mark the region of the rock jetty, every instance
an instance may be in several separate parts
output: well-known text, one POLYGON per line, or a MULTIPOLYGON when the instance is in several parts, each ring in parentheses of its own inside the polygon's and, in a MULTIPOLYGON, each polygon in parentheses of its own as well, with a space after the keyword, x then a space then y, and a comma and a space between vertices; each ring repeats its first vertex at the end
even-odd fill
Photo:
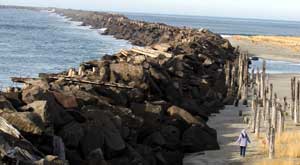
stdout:
POLYGON ((101 59, 82 63, 77 69, 73 68, 61 73, 47 74, 41 73, 38 78, 26 78, 16 77, 11 80, 25 85, 21 88, 8 88, 0 94, 0 138, 1 144, 0 151, 2 162, 10 164, 47 164, 134 165, 181 165, 184 153, 218 149, 217 134, 215 130, 207 126, 207 121, 211 113, 217 113, 227 103, 233 103, 236 94, 239 60, 239 52, 220 36, 205 29, 191 29, 174 27, 158 23, 150 23, 131 20, 122 15, 106 13, 72 10, 56 9, 57 13, 68 17, 76 21, 81 21, 84 25, 90 25, 94 28, 107 28, 104 35, 112 35, 117 38, 129 40, 133 45, 144 46, 121 51, 113 55, 105 55, 101 59))

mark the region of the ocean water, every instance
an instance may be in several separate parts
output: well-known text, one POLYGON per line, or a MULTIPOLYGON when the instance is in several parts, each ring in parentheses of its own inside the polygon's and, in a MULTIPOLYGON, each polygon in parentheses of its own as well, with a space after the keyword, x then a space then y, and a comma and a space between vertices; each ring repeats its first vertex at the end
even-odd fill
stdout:
MULTIPOLYGON (((105 54, 112 54, 117 52, 123 48, 129 48, 132 46, 127 41, 114 39, 112 36, 104 36, 99 34, 98 30, 80 26, 81 22, 71 22, 66 18, 44 11, 39 12, 35 11, 15 9, 0 9, 0 88, 8 86, 14 86, 10 80, 11 76, 34 77, 41 73, 54 73, 66 70, 71 67, 77 67, 81 62, 99 58, 105 54)), ((249 35, 277 35, 300 36, 300 22, 283 21, 248 19, 225 18, 190 16, 166 15, 145 14, 123 13, 131 19, 142 20, 152 22, 159 22, 182 27, 184 26, 196 28, 207 28, 214 32, 226 35, 238 34, 249 35)), ((276 61, 267 61, 267 70, 271 73, 300 73, 300 64, 276 61)), ((261 61, 254 62, 255 67, 261 65, 261 61)))
POLYGON ((82 62, 94 59, 98 59, 105 54, 113 54, 123 48, 128 48, 132 46, 127 41, 121 40, 117 40, 110 36, 99 35, 98 30, 92 30, 87 27, 77 26, 81 23, 75 22, 71 22, 67 19, 58 15, 44 11, 43 12, 15 9, 0 9, 0 87, 13 86, 10 77, 15 76, 29 77, 38 75, 38 73, 54 73, 66 70, 67 68, 76 67, 82 62))
MULTIPOLYGON (((268 20, 252 19, 230 18, 213 17, 197 16, 166 15, 150 14, 122 13, 131 19, 140 20, 151 22, 161 22, 170 25, 182 27, 184 26, 188 27, 199 28, 207 28, 214 32, 221 34, 224 36, 237 35, 264 35, 287 36, 300 36, 300 22, 290 21, 268 20)), ((296 63, 281 61, 277 61, 267 60, 266 62, 267 72, 271 74, 276 73, 300 73, 300 64, 296 63)), ((258 61, 253 61, 252 67, 261 69, 262 63, 261 59, 258 61)))
MULTIPOLYGON (((300 73, 300 63, 296 63, 290 62, 282 61, 266 60, 266 72, 270 74, 283 73, 300 73)), ((250 67, 249 70, 252 70, 253 67, 256 71, 258 67, 261 72, 262 69, 263 59, 260 59, 256 61, 252 61, 251 69, 250 67)))
POLYGON ((242 35, 269 35, 292 36, 300 36, 300 22, 291 21, 269 20, 252 19, 232 18, 215 17, 199 16, 193 16, 171 15, 150 14, 132 13, 122 13, 131 19, 140 20, 151 22, 159 22, 164 23, 175 26, 184 27, 182 26, 197 28, 207 28, 214 32, 224 35, 231 35, 235 34, 242 35))

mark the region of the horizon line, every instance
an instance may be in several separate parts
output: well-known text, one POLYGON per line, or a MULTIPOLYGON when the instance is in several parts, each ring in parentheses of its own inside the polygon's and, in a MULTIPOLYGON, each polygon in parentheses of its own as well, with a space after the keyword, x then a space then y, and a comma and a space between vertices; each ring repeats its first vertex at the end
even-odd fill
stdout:
POLYGON ((131 13, 136 14, 140 14, 157 15, 176 16, 181 16, 200 17, 205 17, 218 18, 222 18, 241 19, 258 20, 277 21, 296 22, 300 23, 300 20, 290 19, 283 19, 269 18, 265 18, 247 17, 243 17, 225 16, 213 16, 209 15, 191 14, 185 14, 167 13, 158 13, 150 12, 132 11, 126 11, 118 10, 120 11, 112 10, 95 9, 89 8, 91 9, 73 8, 64 8, 49 6, 40 6, 22 5, 6 5, 0 4, 0 6, 15 7, 23 7, 42 8, 51 8, 70 9, 77 10, 92 11, 101 12, 114 13, 118 13, 123 14, 121 13, 126 13, 130 14, 131 13))

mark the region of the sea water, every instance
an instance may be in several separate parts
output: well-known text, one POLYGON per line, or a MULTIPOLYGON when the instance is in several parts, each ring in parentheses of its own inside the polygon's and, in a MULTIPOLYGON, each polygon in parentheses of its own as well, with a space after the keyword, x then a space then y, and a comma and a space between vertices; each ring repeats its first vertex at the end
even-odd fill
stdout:
MULTIPOLYGON (((294 21, 272 20, 251 19, 237 18, 210 17, 204 16, 193 16, 171 15, 150 14, 134 13, 122 13, 131 19, 140 20, 151 22, 159 22, 164 23, 170 25, 182 27, 203 28, 207 28, 213 32, 221 34, 224 37, 229 37, 232 35, 244 35, 248 36, 255 35, 263 35, 286 36, 300 36, 300 22, 294 21)), ((300 73, 300 63, 287 62, 283 61, 279 61, 267 60, 266 67, 268 73, 300 73)), ((262 63, 262 59, 256 61, 252 61, 253 64, 252 67, 261 69, 262 63)))
POLYGON ((13 86, 13 85, 9 78, 14 76, 31 77, 36 77, 40 73, 55 73, 60 72, 72 67, 77 67, 82 62, 94 59, 100 59, 100 57, 106 54, 112 54, 117 52, 121 49, 131 48, 131 45, 127 41, 115 39, 111 36, 100 35, 98 30, 87 27, 79 26, 81 22, 71 22, 68 18, 62 17, 56 14, 45 11, 34 11, 18 9, 0 9, 0 87, 13 86))
POLYGON ((273 20, 252 19, 238 18, 213 17, 203 16, 193 16, 171 15, 152 14, 134 13, 122 13, 131 19, 147 21, 148 22, 157 22, 164 23, 170 25, 182 27, 202 28, 206 28, 216 33, 227 36, 234 35, 259 35, 292 36, 300 36, 300 22, 295 21, 273 20))
MULTIPOLYGON (((77 67, 82 62, 99 58, 105 54, 112 54, 117 52, 121 49, 131 48, 131 45, 127 41, 114 39, 112 36, 106 36, 98 34, 100 30, 90 29, 90 27, 82 27, 80 22, 73 22, 69 19, 46 11, 34 11, 18 9, 0 9, 0 87, 15 85, 10 80, 11 76, 35 77, 40 73, 54 73, 66 70, 71 67, 77 67)), ((160 22, 180 27, 207 28, 214 32, 227 36, 232 34, 255 35, 273 35, 300 36, 300 22, 270 20, 248 19, 210 17, 169 15, 148 14, 122 13, 132 19, 154 22, 160 22)), ((267 61, 267 70, 271 73, 300 73, 300 65, 294 63, 275 61, 267 61)), ((261 66, 261 61, 256 61, 253 67, 261 66)))

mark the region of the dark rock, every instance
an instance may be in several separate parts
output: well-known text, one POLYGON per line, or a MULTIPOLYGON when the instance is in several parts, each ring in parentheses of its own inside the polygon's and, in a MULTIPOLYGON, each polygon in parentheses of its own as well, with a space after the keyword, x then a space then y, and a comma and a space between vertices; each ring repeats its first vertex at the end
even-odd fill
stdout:
POLYGON ((232 96, 227 96, 223 101, 224 104, 227 105, 233 105, 234 103, 235 98, 232 96))
POLYGON ((76 110, 67 110, 67 111, 77 122, 82 123, 86 122, 86 118, 81 114, 82 113, 76 110))
POLYGON ((14 107, 12 105, 4 96, 0 95, 0 112, 16 112, 16 111, 14 107))
POLYGON ((105 144, 104 137, 104 133, 101 129, 101 127, 93 125, 89 125, 85 126, 85 134, 81 140, 80 145, 81 150, 85 158, 87 159, 90 153, 91 152, 96 149, 101 147, 104 148, 104 142, 105 144))
POLYGON ((164 146, 166 144, 166 140, 165 139, 160 132, 155 132, 153 133, 144 140, 144 144, 150 146, 154 147, 157 146, 164 146))
POLYGON ((21 100, 21 96, 20 92, 10 92, 6 93, 3 93, 3 96, 10 102, 11 102, 12 105, 17 108, 18 107, 22 106, 23 104, 23 102, 21 100))
POLYGON ((168 126, 163 126, 161 129, 161 133, 164 138, 166 143, 165 146, 170 149, 175 149, 179 147, 180 143, 181 133, 179 129, 174 126, 170 125, 166 125, 168 126))
POLYGON ((49 96, 47 99, 47 101, 35 101, 30 104, 29 104, 25 107, 28 109, 30 108, 34 110, 32 111, 40 115, 43 121, 46 125, 54 125, 54 127, 60 127, 74 120, 72 116, 71 116, 57 103, 56 102, 53 96, 49 95, 49 96))
POLYGON ((163 150, 162 153, 162 157, 164 158, 168 165, 181 165, 183 164, 182 161, 184 157, 184 155, 181 151, 175 150, 176 151, 170 150, 163 150))
POLYGON ((63 128, 59 130, 57 134, 62 138, 66 146, 66 147, 73 148, 77 148, 79 144, 80 141, 84 135, 84 130, 80 124, 76 122, 71 122, 63 126, 63 128))
POLYGON ((125 149, 125 142, 124 142, 118 129, 117 129, 109 115, 103 111, 95 108, 91 109, 91 108, 86 110, 85 114, 84 114, 88 121, 87 126, 94 129, 87 129, 88 131, 85 136, 85 137, 81 143, 82 150, 86 150, 87 152, 85 153, 89 153, 92 149, 93 150, 97 148, 103 148, 105 153, 107 157, 110 157, 116 154, 125 149), (103 145, 102 147, 103 139, 104 137, 104 145, 106 146, 104 150, 103 145), (98 141, 95 146, 94 141, 98 141), (90 147, 92 148, 90 150, 89 147, 90 147), (83 148, 83 147, 87 147, 87 148, 83 148))
POLYGON ((182 145, 185 151, 188 152, 198 152, 206 150, 220 149, 217 141, 216 134, 215 130, 212 129, 207 127, 205 128, 197 126, 191 126, 190 128, 186 130, 183 134, 182 141, 182 145))
POLYGON ((100 165, 107 165, 107 164, 104 158, 103 153, 101 149, 102 148, 97 148, 99 149, 96 149, 90 152, 90 154, 88 156, 88 164, 93 165, 95 164, 100 165))
POLYGON ((73 95, 67 95, 57 92, 52 92, 57 102, 65 108, 67 109, 70 108, 77 108, 78 106, 76 99, 77 98, 73 95))
POLYGON ((81 165, 86 163, 86 161, 82 159, 80 153, 77 151, 73 149, 74 150, 68 149, 66 149, 66 158, 69 162, 70 164, 75 165, 81 165))

